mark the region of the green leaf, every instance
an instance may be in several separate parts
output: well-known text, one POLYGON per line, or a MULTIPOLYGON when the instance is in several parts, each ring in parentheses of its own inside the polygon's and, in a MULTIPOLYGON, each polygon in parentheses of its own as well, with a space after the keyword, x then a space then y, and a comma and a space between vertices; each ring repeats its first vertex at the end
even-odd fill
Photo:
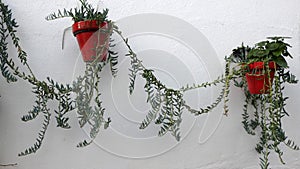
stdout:
POLYGON ((279 57, 282 53, 282 51, 278 50, 274 51, 273 50, 272 54, 277 57, 279 57))
POLYGON ((278 65, 281 67, 286 68, 288 68, 288 65, 286 61, 283 56, 278 56, 280 57, 277 57, 273 59, 276 63, 278 65))
POLYGON ((280 44, 273 42, 272 43, 268 43, 266 46, 266 48, 270 50, 271 51, 277 50, 280 46, 280 44))
POLYGON ((262 41, 258 43, 254 46, 261 47, 262 47, 266 45, 269 41, 262 41))
POLYGON ((255 49, 253 52, 253 56, 259 57, 263 57, 268 55, 269 54, 269 50, 265 50, 255 49))

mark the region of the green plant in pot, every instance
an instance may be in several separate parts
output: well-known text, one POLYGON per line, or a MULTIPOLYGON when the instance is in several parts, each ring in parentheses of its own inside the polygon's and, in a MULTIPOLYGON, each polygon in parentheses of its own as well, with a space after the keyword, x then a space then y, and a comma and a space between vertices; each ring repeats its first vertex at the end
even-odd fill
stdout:
POLYGON ((53 13, 46 17, 46 20, 53 20, 61 18, 70 17, 75 22, 72 26, 73 34, 76 38, 80 48, 82 56, 86 66, 86 68, 83 75, 78 77, 73 83, 73 91, 76 95, 75 100, 75 106, 78 114, 80 127, 83 127, 88 124, 91 126, 90 135, 91 141, 84 141, 78 144, 78 147, 86 146, 92 142, 98 134, 100 127, 104 125, 106 129, 111 121, 109 117, 106 121, 104 115, 105 109, 102 105, 100 98, 101 93, 99 88, 101 75, 101 72, 106 65, 109 64, 111 68, 112 75, 115 76, 117 72, 116 66, 118 62, 117 57, 118 59, 117 53, 109 49, 113 46, 111 38, 110 37, 114 29, 114 25, 111 20, 107 20, 108 9, 105 9, 101 12, 98 11, 90 4, 85 0, 79 0, 82 5, 78 8, 73 8, 69 10, 64 9, 63 11, 59 10, 57 13, 53 13))
POLYGON ((259 135, 260 139, 255 148, 258 153, 261 154, 260 161, 260 165, 262 169, 268 169, 270 164, 268 157, 271 151, 273 151, 278 154, 280 161, 284 164, 282 157, 283 153, 280 146, 283 144, 295 150, 299 150, 298 146, 286 136, 284 129, 282 127, 282 119, 288 115, 286 104, 288 97, 284 96, 285 83, 295 84, 298 80, 288 70, 288 65, 285 59, 287 57, 293 58, 289 52, 288 53, 289 44, 283 41, 288 38, 282 37, 273 37, 258 43, 252 48, 246 47, 243 45, 233 50, 233 52, 226 60, 228 67, 225 77, 226 90, 229 91, 230 81, 233 81, 235 86, 242 88, 245 95, 245 99, 242 116, 243 118, 242 124, 246 132, 251 135, 259 135), (256 80, 256 82, 251 82, 252 80, 256 80), (251 85, 258 85, 258 87, 251 85))
POLYGON ((54 13, 46 17, 46 20, 53 20, 67 17, 71 17, 74 22, 72 26, 73 35, 76 37, 84 60, 86 62, 91 62, 97 59, 101 61, 105 61, 107 56, 109 42, 109 38, 112 32, 112 22, 107 19, 108 9, 105 9, 101 12, 97 11, 92 5, 87 2, 87 0, 79 0, 82 6, 78 8, 72 8, 69 10, 64 9, 63 11, 60 10, 56 13, 54 13))
POLYGON ((285 57, 292 57, 288 51, 288 47, 292 47, 290 45, 284 42, 285 38, 281 37, 274 37, 269 39, 273 41, 266 40, 268 41, 263 41, 256 44, 254 48, 251 49, 247 55, 247 63, 249 72, 246 73, 246 77, 250 93, 255 94, 261 94, 269 92, 271 88, 274 76, 276 69, 283 69, 288 68, 287 61, 286 63, 285 57))
MULTIPOLYGON (((111 43, 110 38, 113 28, 113 24, 106 18, 107 14, 107 9, 102 12, 97 12, 84 0, 80 1, 83 5, 79 8, 74 8, 68 12, 65 11, 66 16, 73 17, 74 22, 83 19, 96 19, 91 23, 97 25, 97 30, 93 29, 93 33, 88 40, 97 38, 96 42, 85 44, 83 48, 87 48, 88 54, 92 53, 86 61, 86 69, 83 76, 78 77, 71 85, 58 83, 49 77, 44 81, 38 80, 27 61, 27 54, 20 45, 20 40, 16 34, 18 25, 12 14, 12 10, 0 0, 0 54, 0 65, 2 76, 10 83, 22 79, 32 85, 32 91, 35 96, 36 101, 32 109, 25 115, 21 119, 26 122, 36 119, 40 116, 43 116, 42 125, 34 144, 18 155, 21 156, 36 153, 41 147, 51 120, 52 115, 54 113, 58 128, 68 129, 71 127, 68 122, 69 120, 68 113, 76 109, 78 114, 80 127, 87 125, 91 126, 90 135, 91 141, 84 140, 77 145, 80 147, 85 146, 91 143, 93 139, 97 136, 101 126, 108 127, 110 119, 104 119, 104 109, 100 97, 100 92, 98 88, 100 81, 100 75, 101 71, 105 65, 109 64, 113 75, 115 76, 117 72, 116 68, 114 67, 117 63, 117 54, 109 49, 111 43), (10 36, 13 45, 17 50, 17 54, 18 58, 10 58, 8 51, 8 40, 10 36), (59 107, 52 112, 48 105, 50 101, 57 101, 59 107), (16 63, 14 59, 18 59, 20 63, 16 63), (75 12, 72 14, 72 10, 75 12), (75 93, 75 98, 73 97, 75 93)), ((86 31, 81 30, 77 35, 86 31)), ((60 10, 58 16, 62 17, 60 10)), ((49 16, 55 17, 53 14, 49 16)))
MULTIPOLYGON (((225 57, 226 64, 225 69, 225 74, 220 76, 212 82, 208 82, 201 84, 187 85, 180 90, 187 91, 219 84, 223 85, 222 89, 217 99, 206 109, 205 113, 212 110, 220 104, 223 99, 224 103, 224 114, 228 116, 229 110, 228 103, 230 99, 230 86, 232 82, 235 86, 241 88, 245 95, 245 99, 243 107, 242 120, 243 127, 248 134, 253 135, 259 135, 259 141, 255 148, 258 153, 261 154, 260 161, 260 167, 263 169, 268 169, 270 165, 269 158, 270 151, 277 153, 280 160, 284 165, 283 157, 282 159, 283 153, 281 146, 283 144, 294 150, 299 150, 299 147, 291 140, 287 137, 282 126, 282 119, 288 115, 286 104, 288 97, 284 96, 285 84, 294 84, 298 82, 295 77, 288 69, 288 65, 285 59, 287 57, 293 58, 287 49, 291 46, 283 40, 288 39, 289 38, 281 37, 272 37, 264 41, 258 43, 252 48, 243 45, 234 49, 229 57, 225 57)), ((192 109, 187 106, 193 114, 198 115, 202 114, 203 109, 197 110, 192 109)))

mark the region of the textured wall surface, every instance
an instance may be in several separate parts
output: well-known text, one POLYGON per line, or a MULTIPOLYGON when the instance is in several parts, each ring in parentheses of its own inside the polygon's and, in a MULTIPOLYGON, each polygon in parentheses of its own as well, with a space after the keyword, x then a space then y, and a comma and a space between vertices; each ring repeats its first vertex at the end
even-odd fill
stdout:
MULTIPOLYGON (((76 148, 76 144, 87 136, 84 129, 79 128, 75 112, 70 114, 71 130, 58 129, 53 118, 42 147, 36 154, 24 157, 17 157, 18 153, 32 144, 41 126, 39 119, 28 123, 21 122, 20 117, 30 109, 34 101, 29 85, 21 81, 11 85, 6 84, 1 76, 0 91, 0 164, 18 163, 17 166, 6 168, 31 169, 189 169, 257 169, 259 160, 254 148, 258 139, 245 133, 240 122, 241 116, 243 93, 238 89, 232 87, 229 117, 223 117, 221 107, 210 113, 196 118, 186 112, 182 126, 183 139, 178 144, 169 134, 162 138, 156 136, 158 130, 154 125, 144 131, 138 130, 138 122, 142 120, 149 108, 145 101, 146 97, 143 91, 143 81, 139 78, 135 94, 128 96, 128 70, 129 61, 124 56, 120 56, 119 75, 113 80, 105 69, 103 77, 102 99, 107 110, 107 116, 113 117, 111 128, 101 132, 93 144, 85 148, 80 149, 76 148)), ((293 38, 287 41, 294 47, 290 50, 295 59, 288 61, 291 71, 300 78, 300 4, 298 0, 221 0, 107 0, 103 1, 91 0, 92 4, 111 9, 109 17, 116 22, 129 38, 133 48, 144 61, 144 64, 156 70, 159 77, 167 84, 173 87, 179 87, 187 83, 194 83, 212 80, 223 71, 224 65, 223 57, 231 53, 231 50, 242 43, 251 45, 270 36, 278 35, 289 36, 293 38)), ((79 4, 74 0, 54 0, 50 1, 40 0, 4 0, 11 8, 20 26, 18 32, 22 45, 27 52, 29 62, 39 79, 45 79, 48 75, 62 83, 71 83, 75 76, 83 71, 79 50, 71 31, 67 31, 64 50, 61 50, 62 31, 73 23, 70 19, 64 19, 48 22, 43 18, 58 9, 74 7, 79 4)), ((287 106, 290 116, 284 119, 284 127, 288 136, 300 145, 300 117, 299 110, 300 84, 287 86, 285 93, 290 98, 287 106)), ((282 166, 275 155, 270 155, 273 169, 300 169, 300 151, 296 152, 283 147, 286 165, 282 166)), ((214 88, 190 93, 185 97, 194 107, 209 104, 216 96, 219 88, 214 88)), ((117 40, 121 54, 123 49, 121 43, 117 40)), ((14 57, 15 52, 12 48, 9 53, 14 57)))

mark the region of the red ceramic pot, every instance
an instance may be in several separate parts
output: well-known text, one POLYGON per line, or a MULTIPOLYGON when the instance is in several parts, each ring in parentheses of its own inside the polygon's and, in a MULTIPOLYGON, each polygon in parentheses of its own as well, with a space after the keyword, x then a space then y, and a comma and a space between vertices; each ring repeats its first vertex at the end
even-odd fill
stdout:
POLYGON ((262 73, 264 68, 264 62, 255 62, 251 64, 248 65, 251 73, 246 73, 246 78, 248 86, 248 89, 251 94, 265 94, 270 92, 270 88, 272 87, 272 84, 274 77, 276 65, 276 63, 272 61, 270 63, 269 61, 270 77, 271 78, 269 78, 267 73, 262 73), (254 69, 254 73, 252 73, 253 71, 254 69))
MULTIPOLYGON (((92 62, 96 59, 97 55, 96 49, 97 47, 99 48, 105 44, 105 48, 102 52, 102 54, 97 54, 99 55, 98 60, 101 61, 105 61, 107 57, 108 47, 109 43, 105 41, 107 40, 109 41, 108 35, 109 37, 109 33, 101 31, 99 29, 103 30, 108 29, 108 23, 106 22, 101 22, 94 20, 90 20, 92 21, 82 21, 76 22, 72 25, 72 29, 73 33, 76 38, 79 45, 82 56, 84 61, 87 62, 92 62)), ((99 50, 98 53, 100 52, 99 50)))

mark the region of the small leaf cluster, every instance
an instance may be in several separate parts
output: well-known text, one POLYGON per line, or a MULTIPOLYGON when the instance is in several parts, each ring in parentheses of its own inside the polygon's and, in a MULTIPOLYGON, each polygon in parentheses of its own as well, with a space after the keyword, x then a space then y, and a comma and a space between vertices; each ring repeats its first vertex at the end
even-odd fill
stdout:
POLYGON ((290 38, 288 37, 269 37, 268 40, 262 41, 258 43, 251 49, 247 55, 248 61, 249 59, 248 63, 250 63, 260 61, 266 62, 273 61, 279 66, 283 67, 284 68, 288 68, 288 65, 286 60, 285 57, 289 57, 292 58, 291 54, 288 52, 288 48, 292 46, 284 42, 284 40, 290 38))
POLYGON ((118 53, 112 50, 111 50, 109 49, 114 48, 115 47, 114 40, 112 39, 110 39, 109 47, 108 52, 108 64, 109 62, 111 72, 113 77, 116 77, 118 71, 116 66, 118 65, 118 53))
POLYGON ((161 136, 165 135, 169 131, 176 139, 178 142, 180 139, 180 133, 179 128, 182 120, 183 104, 184 102, 182 93, 178 90, 168 88, 159 81, 154 75, 152 70, 144 69, 142 76, 146 81, 144 88, 148 96, 146 101, 149 102, 151 106, 151 109, 141 124, 139 129, 145 129, 153 120, 156 124, 161 126, 158 135, 161 136))
POLYGON ((92 5, 87 2, 87 0, 79 0, 81 4, 80 8, 72 8, 69 10, 64 9, 62 10, 58 10, 58 12, 57 13, 53 13, 47 16, 46 19, 47 20, 53 20, 61 18, 70 17, 71 17, 74 22, 84 21, 89 20, 96 20, 100 22, 100 23, 108 20, 107 19, 108 9, 105 9, 101 12, 94 8, 92 5))
MULTIPOLYGON (((0 20, 0 57, 0 68, 2 75, 6 80, 8 83, 11 82, 16 82, 17 80, 17 76, 16 78, 12 71, 11 73, 9 66, 10 67, 9 63, 14 64, 12 60, 11 59, 10 60, 7 52, 8 48, 8 45, 7 40, 8 42, 8 38, 11 34, 13 37, 13 42, 16 44, 18 40, 15 36, 15 32, 14 29, 18 27, 17 23, 16 23, 15 19, 12 18, 12 13, 8 6, 1 2, 0 0, 0 7, 1 11, 0 20)), ((25 54, 21 56, 22 58, 22 63, 26 62, 26 54, 25 54)))
MULTIPOLYGON (((41 147, 43 141, 48 127, 50 123, 51 112, 49 106, 48 108, 49 101, 54 100, 52 101, 57 101, 58 105, 56 110, 53 111, 56 113, 55 118, 57 123, 57 127, 65 129, 69 129, 71 127, 68 122, 69 118, 66 116, 68 112, 74 110, 74 102, 71 97, 72 88, 68 85, 63 85, 58 83, 54 81, 48 77, 47 80, 49 81, 39 81, 34 77, 28 81, 33 85, 33 94, 35 94, 35 104, 32 109, 28 111, 27 115, 22 116, 22 121, 27 122, 36 119, 37 115, 41 115, 45 118, 42 124, 42 129, 39 131, 38 136, 34 145, 19 154, 19 156, 22 156, 34 153, 41 147)), ((26 78, 23 79, 26 80, 26 78)))
POLYGON ((132 49, 130 45, 129 46, 128 38, 125 38, 122 33, 116 25, 114 28, 114 32, 116 32, 121 38, 125 44, 128 49, 128 53, 125 56, 130 58, 130 64, 131 68, 129 68, 129 78, 130 82, 129 87, 129 93, 132 94, 134 90, 135 86, 135 81, 139 73, 146 69, 142 63, 143 62, 139 59, 138 59, 137 55, 132 49))
POLYGON ((19 156, 23 156, 34 153, 40 148, 45 137, 46 132, 48 127, 50 123, 50 118, 51 114, 47 105, 48 99, 46 94, 45 96, 45 92, 42 88, 42 86, 37 86, 32 88, 35 90, 32 92, 36 94, 36 104, 32 110, 28 112, 28 115, 23 116, 22 119, 23 121, 27 122, 27 121, 35 119, 40 113, 42 113, 44 117, 44 120, 42 124, 42 128, 39 132, 35 142, 34 145, 25 150, 25 151, 18 154, 19 156))
MULTIPOLYGON (((104 115, 105 110, 102 106, 102 102, 100 99, 101 94, 99 90, 100 77, 100 73, 104 65, 103 63, 93 64, 87 63, 85 73, 83 76, 79 76, 75 82, 74 80, 73 87, 73 91, 76 95, 75 101, 79 122, 80 127, 83 127, 88 124, 91 126, 90 132, 90 136, 91 140, 94 140, 99 132, 102 125, 104 125, 104 128, 107 128, 110 122, 110 119, 105 120, 104 115)), ((84 141, 78 144, 77 147, 82 147, 90 144, 93 141, 88 141, 84 140, 84 141)))

